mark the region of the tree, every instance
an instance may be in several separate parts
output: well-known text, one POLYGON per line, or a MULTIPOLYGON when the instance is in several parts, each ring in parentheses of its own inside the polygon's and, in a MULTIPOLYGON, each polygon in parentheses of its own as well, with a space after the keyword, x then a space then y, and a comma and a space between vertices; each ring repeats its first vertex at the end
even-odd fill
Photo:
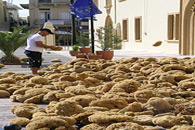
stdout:
POLYGON ((80 32, 80 34, 78 38, 76 39, 78 43, 78 45, 84 48, 87 46, 91 45, 90 44, 89 34, 85 32, 80 32))
POLYGON ((19 58, 14 55, 14 52, 21 46, 25 43, 27 39, 34 31, 34 30, 29 31, 25 33, 22 33, 22 31, 23 31, 25 27, 24 26, 19 28, 18 29, 16 28, 15 27, 12 33, 5 32, 4 34, 4 32, 0 32, 0 50, 5 54, 0 60, 0 62, 4 64, 21 63, 19 58))
POLYGON ((100 27, 99 32, 97 35, 99 36, 99 40, 97 41, 101 44, 98 46, 97 44, 97 47, 102 49, 103 51, 107 51, 112 50, 118 47, 117 43, 121 43, 122 41, 122 39, 114 33, 114 31, 112 23, 110 23, 110 24, 104 27, 100 27))

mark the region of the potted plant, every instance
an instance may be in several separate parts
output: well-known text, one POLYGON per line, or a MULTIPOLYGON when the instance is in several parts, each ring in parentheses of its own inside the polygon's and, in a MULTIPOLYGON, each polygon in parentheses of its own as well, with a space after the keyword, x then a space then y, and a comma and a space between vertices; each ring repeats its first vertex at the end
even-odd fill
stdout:
POLYGON ((76 45, 74 45, 73 47, 72 45, 72 50, 69 51, 69 53, 71 56, 75 56, 79 53, 78 49, 80 48, 76 45))
POLYGON ((87 58, 86 54, 84 53, 78 53, 76 56, 76 58, 87 58))
POLYGON ((18 29, 16 28, 15 27, 12 33, 5 32, 4 34, 4 32, 0 32, 0 49, 5 55, 0 59, 0 63, 5 64, 21 64, 21 59, 14 55, 14 53, 15 51, 26 42, 27 38, 33 33, 36 31, 34 30, 32 30, 25 33, 22 33, 22 31, 23 31, 25 27, 24 26, 19 28, 18 29))
POLYGON ((77 39, 78 45, 81 47, 79 49, 81 53, 86 53, 84 54, 92 53, 92 49, 88 47, 90 44, 89 34, 84 32, 80 32, 80 34, 78 38, 77 39))
POLYGON ((94 59, 92 60, 102 59, 102 55, 98 55, 93 53, 88 53, 87 58, 88 59, 94 59))
POLYGON ((118 47, 119 45, 117 44, 122 42, 122 39, 114 33, 114 30, 111 22, 109 25, 104 27, 100 27, 100 30, 98 34, 99 38, 99 40, 98 41, 100 45, 96 45, 97 47, 102 49, 102 51, 96 51, 97 55, 102 55, 102 58, 107 60, 111 60, 113 58, 114 54, 114 53, 113 49, 118 48, 120 47, 118 47))

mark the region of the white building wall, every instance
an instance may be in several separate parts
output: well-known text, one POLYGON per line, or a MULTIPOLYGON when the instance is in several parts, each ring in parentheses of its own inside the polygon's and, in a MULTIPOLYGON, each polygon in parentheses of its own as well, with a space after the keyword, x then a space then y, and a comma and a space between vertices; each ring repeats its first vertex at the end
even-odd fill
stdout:
MULTIPOLYGON (((115 0, 112 0, 112 4, 111 13, 110 15, 115 26, 116 26, 117 22, 121 24, 121 30, 122 28, 122 20, 128 18, 128 22, 129 26, 128 29, 129 33, 128 37, 129 37, 128 41, 123 43, 122 49, 124 50, 137 51, 142 51, 159 52, 168 53, 179 54, 179 42, 172 43, 168 42, 167 41, 167 32, 168 14, 173 13, 179 13, 180 7, 180 0, 127 0, 122 2, 118 2, 118 0, 116 0, 116 24, 115 21, 115 0), (142 41, 140 42, 136 42, 135 39, 135 32, 134 21, 135 17, 139 16, 143 17, 142 18, 142 41), (152 46, 156 41, 161 41, 163 42, 161 46, 156 47, 152 46)), ((97 20, 99 20, 94 23, 95 25, 95 29, 96 29, 101 26, 104 26, 107 14, 106 13, 106 9, 104 8, 106 4, 105 0, 99 0, 99 8, 103 13, 104 14, 96 15, 97 20)), ((97 35, 96 38, 97 40, 97 35)))

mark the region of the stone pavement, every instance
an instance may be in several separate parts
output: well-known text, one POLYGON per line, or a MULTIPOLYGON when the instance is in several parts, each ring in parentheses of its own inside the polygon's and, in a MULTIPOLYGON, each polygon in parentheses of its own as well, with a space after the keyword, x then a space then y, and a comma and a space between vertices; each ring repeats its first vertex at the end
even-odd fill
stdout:
MULTIPOLYGON (((114 51, 114 56, 113 60, 117 60, 122 58, 141 57, 153 57, 157 58, 168 57, 175 57, 179 58, 188 57, 195 57, 195 56, 182 56, 171 54, 159 53, 145 52, 127 51, 118 50, 114 51)), ((10 108, 15 105, 20 104, 22 103, 19 103, 11 102, 8 97, 3 99, 0 99, 0 127, 1 127, 9 123, 10 120, 15 118, 15 116, 10 112, 10 108)), ((45 59, 42 67, 45 67, 54 63, 50 62, 51 59, 59 59, 64 63, 73 59, 75 59, 75 57, 70 56, 68 50, 64 50, 62 51, 45 51, 43 54, 43 58, 45 59)), ((31 72, 27 65, 6 65, 4 68, 0 69, 0 73, 9 72, 21 73, 30 74, 31 72)), ((25 57, 24 51, 24 47, 22 47, 18 49, 14 54, 19 57, 25 57)), ((3 54, 2 51, 1 53, 0 51, 0 58, 3 54)), ((38 105, 41 107, 45 107, 45 105, 38 105)))

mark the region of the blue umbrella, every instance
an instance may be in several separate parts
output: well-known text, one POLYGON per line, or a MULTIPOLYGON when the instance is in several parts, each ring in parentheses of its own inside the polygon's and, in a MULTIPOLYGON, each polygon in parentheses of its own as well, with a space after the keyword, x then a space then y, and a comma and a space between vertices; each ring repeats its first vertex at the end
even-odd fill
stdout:
POLYGON ((72 14, 76 16, 77 18, 82 19, 90 18, 91 20, 91 37, 92 51, 94 54, 94 36, 93 27, 94 29, 93 24, 93 16, 96 14, 100 14, 102 13, 96 6, 93 2, 92 0, 78 0, 71 6, 71 10, 72 14))

